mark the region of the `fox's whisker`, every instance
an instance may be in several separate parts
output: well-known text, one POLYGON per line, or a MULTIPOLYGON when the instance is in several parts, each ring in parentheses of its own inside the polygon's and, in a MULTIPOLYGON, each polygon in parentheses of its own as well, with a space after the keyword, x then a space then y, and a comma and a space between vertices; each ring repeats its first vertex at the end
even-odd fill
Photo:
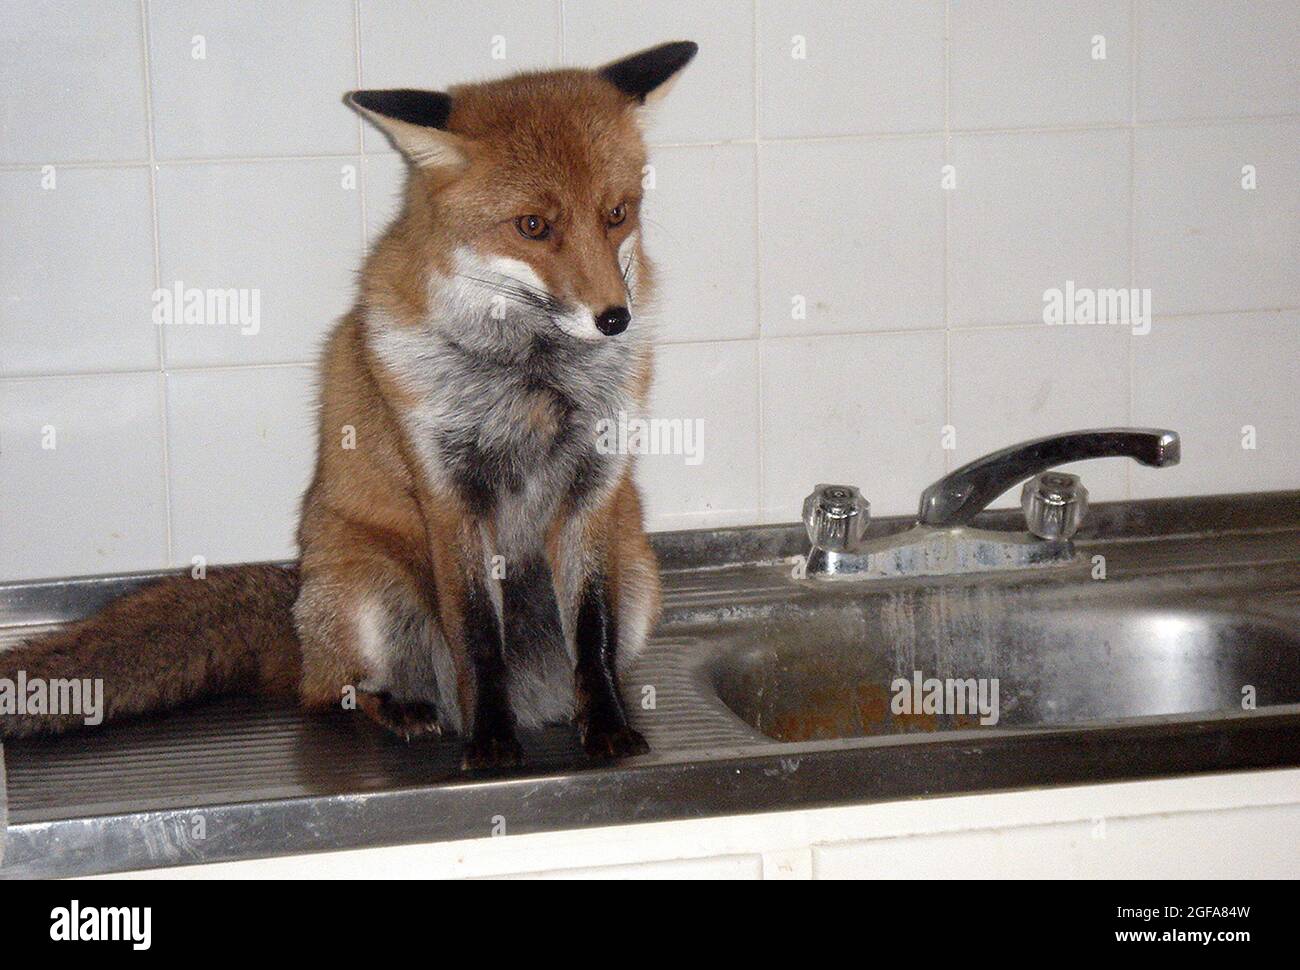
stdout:
POLYGON ((564 305, 545 292, 521 281, 503 276, 499 279, 490 279, 470 274, 461 273, 456 275, 479 284, 494 292, 547 313, 563 313, 564 305))
POLYGON ((635 253, 628 257, 627 265, 623 268, 622 277, 624 289, 627 297, 629 306, 632 304, 632 289, 629 277, 635 256, 635 253))

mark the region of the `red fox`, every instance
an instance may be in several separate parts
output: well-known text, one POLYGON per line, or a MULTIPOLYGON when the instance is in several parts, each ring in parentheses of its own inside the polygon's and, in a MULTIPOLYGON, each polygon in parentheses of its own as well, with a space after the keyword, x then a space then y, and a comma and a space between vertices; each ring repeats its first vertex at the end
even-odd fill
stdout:
MULTIPOLYGON (((619 690, 619 672, 644 644, 659 609, 659 579, 628 457, 596 448, 597 423, 643 406, 651 378, 652 347, 641 311, 652 292, 651 268, 642 250, 640 215, 645 150, 640 115, 697 53, 695 43, 675 41, 592 70, 566 69, 432 91, 353 91, 347 101, 386 132, 411 163, 403 210, 366 258, 356 307, 334 328, 324 353, 316 471, 302 503, 297 569, 263 565, 214 568, 205 579, 170 578, 120 599, 96 615, 0 656, 0 677, 103 678, 106 718, 154 712, 200 696, 243 690, 296 695, 307 710, 338 707, 349 695, 370 718, 402 736, 453 731, 464 735, 466 767, 507 766, 522 760, 516 727, 572 720, 592 757, 621 757, 649 750, 629 722, 619 690)), ((52 733, 79 725, 67 714, 0 715, 0 736, 52 733)))

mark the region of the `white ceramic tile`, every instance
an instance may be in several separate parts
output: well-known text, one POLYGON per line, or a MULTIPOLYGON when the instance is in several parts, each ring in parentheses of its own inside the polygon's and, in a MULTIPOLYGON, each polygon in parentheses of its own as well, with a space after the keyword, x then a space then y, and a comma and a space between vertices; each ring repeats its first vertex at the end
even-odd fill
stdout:
POLYGON ((1138 129, 1135 142, 1136 262, 1137 285, 1150 288, 1156 315, 1300 306, 1300 182, 1300 122, 1251 122, 1178 129, 1138 129), (1248 189, 1244 166, 1252 166, 1255 189, 1248 189))
POLYGON ((155 149, 158 158, 231 157, 356 152, 359 128, 355 114, 342 103, 344 93, 357 87, 353 4, 348 0, 282 0, 269 4, 230 3, 223 0, 155 0, 150 5, 150 43, 155 149))
POLYGON ((565 58, 573 65, 594 67, 642 49, 673 40, 691 40, 700 45, 700 52, 651 115, 647 136, 656 143, 711 141, 752 137, 754 129, 754 7, 752 0, 713 0, 707 4, 691 0, 658 0, 654 4, 635 0, 564 0, 565 58))
POLYGON ((295 535, 301 496, 309 482, 315 453, 315 369, 292 366, 171 373, 167 379, 173 538, 171 555, 176 564, 188 564, 194 556, 204 556, 208 562, 241 562, 296 557, 295 535))
POLYGON ((1300 70, 1297 66, 1297 39, 1300 35, 1300 5, 1287 0, 1138 0, 1138 120, 1239 117, 1300 112, 1300 70))
POLYGON ((1042 322, 1045 291, 1073 281, 1077 287, 1122 288, 1129 286, 1129 134, 1123 130, 956 135, 951 146, 956 185, 950 196, 950 311, 953 326, 1042 322))
POLYGON ((752 523, 758 519, 758 343, 752 340, 717 343, 683 344, 659 348, 654 388, 645 416, 663 421, 681 420, 683 446, 688 427, 692 433, 690 454, 641 455, 637 459, 637 479, 645 498, 648 528, 655 530, 695 528, 752 523))
POLYGON ((751 337, 757 334, 757 267, 755 227, 755 146, 735 145, 662 148, 652 153, 654 185, 646 191, 643 212, 645 246, 658 271, 657 330, 661 341, 701 341, 751 337))
POLYGON ((1131 79, 1130 3, 1126 0, 994 0, 956 0, 951 4, 950 43, 950 121, 952 128, 1005 128, 1128 122, 1130 115, 1131 79))
POLYGON ((0 6, 0 163, 51 163, 94 160, 145 160, 148 153, 142 30, 138 0, 104 0, 91 4, 57 0, 12 0, 0 6))
POLYGON ((351 306, 361 251, 359 158, 163 165, 157 175, 161 254, 161 278, 165 289, 181 281, 187 289, 240 291, 249 303, 256 292, 261 313, 253 326, 175 324, 164 329, 167 364, 187 366, 315 360, 323 334, 351 306))
POLYGON ((908 334, 868 334, 762 341, 762 398, 764 493, 763 516, 766 521, 798 521, 804 497, 819 483, 857 484, 877 515, 915 514, 922 490, 944 473, 942 430, 944 423, 944 334, 937 332, 908 334))
POLYGON ((1150 335, 1134 339, 1134 419, 1137 424, 1168 427, 1182 434, 1182 462, 1176 467, 1156 470, 1134 467, 1132 482, 1134 498, 1300 488, 1300 464, 1296 449, 1296 429, 1300 427, 1300 396, 1296 392, 1297 363, 1300 359, 1300 311, 1156 319, 1150 335), (1242 447, 1248 440, 1247 425, 1254 428, 1254 448, 1242 447))
POLYGON ((366 230, 371 246, 401 209, 408 165, 403 156, 393 153, 368 154, 365 159, 366 173, 365 201, 366 205, 366 230))
POLYGON ((102 169, 13 170, 0 173, 0 209, 5 227, 0 262, 0 374, 65 373, 83 371, 157 367, 157 335, 151 320, 151 295, 154 288, 152 231, 148 168, 123 167, 102 169))
POLYGON ((159 377, 155 374, 119 374, 0 381, 0 579, 11 580, 97 574, 157 568, 165 563, 166 529, 159 377))
MULTIPOLYGON (((988 453, 1033 438, 1089 428, 1127 425, 1128 421, 1128 330, 1114 326, 1038 326, 957 331, 950 336, 950 419, 956 436, 949 467, 953 469, 988 453)), ((1065 469, 1080 476, 1093 501, 1120 500, 1127 496, 1125 462, 1109 459, 1072 464, 1065 469)), ((1002 507, 1019 505, 1019 485, 995 504, 1002 507)))
MULTIPOLYGON (((560 60, 559 9, 555 0, 479 0, 471 5, 457 0, 360 0, 362 87, 444 89, 453 85, 509 75, 519 71, 555 67, 560 60)), ((365 142, 367 151, 382 150, 389 145, 381 133, 367 126, 365 142)))
POLYGON ((944 201, 942 188, 943 146, 940 136, 899 139, 767 144, 759 146, 759 241, 762 281, 761 321, 765 336, 942 327, 944 319, 943 279, 944 201))
POLYGON ((915 0, 903 3, 864 3, 859 0, 760 0, 758 31, 758 132, 765 137, 930 131, 944 127, 944 4, 935 0, 915 0))

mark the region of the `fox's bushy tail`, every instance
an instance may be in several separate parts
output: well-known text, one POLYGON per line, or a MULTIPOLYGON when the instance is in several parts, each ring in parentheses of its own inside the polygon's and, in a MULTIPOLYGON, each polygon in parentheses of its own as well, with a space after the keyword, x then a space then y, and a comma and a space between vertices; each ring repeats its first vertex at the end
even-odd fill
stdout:
MULTIPOLYGON (((103 679, 103 717, 105 721, 174 707, 197 698, 238 691, 296 695, 301 672, 301 650, 293 628, 292 609, 298 586, 297 569, 261 564, 211 568, 203 580, 184 576, 166 578, 115 600, 102 611, 47 635, 0 653, 0 675, 16 685, 21 671, 28 685, 38 678, 48 686, 62 681, 103 679)), ((60 733, 86 724, 83 713, 6 713, 0 708, 0 738, 60 733)))

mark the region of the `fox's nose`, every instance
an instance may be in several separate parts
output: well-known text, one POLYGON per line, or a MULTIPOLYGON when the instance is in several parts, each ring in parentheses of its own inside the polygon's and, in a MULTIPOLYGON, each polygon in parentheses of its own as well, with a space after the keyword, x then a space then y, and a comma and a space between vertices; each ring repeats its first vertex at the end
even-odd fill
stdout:
POLYGON ((609 336, 620 334, 626 329, 630 321, 630 311, 621 305, 607 308, 595 316, 595 325, 600 332, 609 336))

